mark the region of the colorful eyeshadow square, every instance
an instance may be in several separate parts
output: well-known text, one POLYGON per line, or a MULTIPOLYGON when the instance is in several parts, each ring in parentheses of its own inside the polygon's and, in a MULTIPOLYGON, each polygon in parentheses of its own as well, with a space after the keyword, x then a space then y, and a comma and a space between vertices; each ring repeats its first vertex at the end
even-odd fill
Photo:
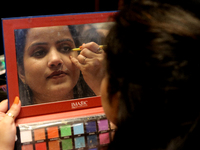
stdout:
POLYGON ((99 131, 109 130, 108 129, 109 125, 108 124, 108 120, 106 119, 102 119, 104 120, 99 120, 98 123, 99 131))
POLYGON ((35 150, 47 150, 46 143, 44 142, 40 143, 36 143, 35 146, 35 150))
POLYGON ((109 133, 102 133, 104 134, 99 134, 99 137, 100 145, 105 144, 111 143, 110 142, 110 140, 109 133))
POLYGON ((97 131, 96 126, 96 121, 93 121, 85 123, 86 127, 86 131, 87 133, 96 132, 97 131))
POLYGON ((77 137, 74 139, 75 143, 75 148, 80 148, 85 147, 85 139, 82 135, 82 137, 77 137))
POLYGON ((73 149, 72 141, 71 137, 70 139, 66 139, 62 140, 62 150, 66 150, 73 149))
POLYGON ((21 139, 21 143, 30 142, 32 141, 32 134, 30 130, 26 131, 21 131, 20 134, 21 139))
POLYGON ((34 135, 34 140, 36 141, 40 140, 44 140, 45 138, 45 129, 43 128, 39 129, 37 129, 33 131, 34 135))
POLYGON ((31 144, 27 145, 22 145, 22 150, 33 150, 33 145, 31 144))
POLYGON ((60 150, 60 145, 59 141, 55 140, 57 141, 51 141, 47 144, 49 145, 49 150, 60 150))
POLYGON ((87 144, 90 148, 91 147, 98 145, 97 136, 98 135, 91 135, 87 136, 87 144))
POLYGON ((79 124, 74 124, 73 127, 74 135, 83 134, 84 132, 84 128, 83 123, 77 123, 79 124))
POLYGON ((55 138, 59 137, 58 127, 56 126, 54 127, 48 127, 47 129, 48 139, 55 138))
POLYGON ((65 126, 60 126, 61 137, 67 136, 71 136, 71 125, 63 125, 65 126))
POLYGON ((88 149, 91 150, 99 150, 96 148, 91 148, 93 149, 88 149))

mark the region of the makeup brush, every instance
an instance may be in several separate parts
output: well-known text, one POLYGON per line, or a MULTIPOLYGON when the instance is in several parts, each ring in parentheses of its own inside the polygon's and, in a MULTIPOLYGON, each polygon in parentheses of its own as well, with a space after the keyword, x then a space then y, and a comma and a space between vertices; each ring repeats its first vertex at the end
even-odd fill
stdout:
MULTIPOLYGON (((75 51, 81 51, 82 46, 78 47, 80 48, 75 48, 71 50, 75 51)), ((102 48, 106 45, 99 45, 99 48, 102 48)))

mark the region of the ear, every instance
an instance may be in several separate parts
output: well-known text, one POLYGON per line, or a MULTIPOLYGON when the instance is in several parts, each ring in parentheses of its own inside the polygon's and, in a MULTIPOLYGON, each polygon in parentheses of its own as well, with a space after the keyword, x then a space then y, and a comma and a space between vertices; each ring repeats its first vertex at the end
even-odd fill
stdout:
POLYGON ((26 83, 25 80, 25 76, 24 69, 22 67, 18 67, 18 73, 19 77, 24 84, 26 83))

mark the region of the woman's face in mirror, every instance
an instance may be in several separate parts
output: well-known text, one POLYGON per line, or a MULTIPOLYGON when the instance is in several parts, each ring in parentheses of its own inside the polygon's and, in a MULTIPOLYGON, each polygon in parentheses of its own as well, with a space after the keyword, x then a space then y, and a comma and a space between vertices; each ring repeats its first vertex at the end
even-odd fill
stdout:
POLYGON ((69 99, 73 98, 73 89, 77 83, 80 75, 80 70, 74 65, 72 63, 69 56, 77 57, 79 53, 71 51, 75 46, 74 41, 70 32, 68 26, 58 26, 54 27, 31 28, 28 32, 26 38, 26 42, 24 52, 24 56, 23 60, 24 64, 24 68, 20 70, 19 76, 23 83, 29 86, 32 91, 34 97, 33 98, 34 102, 37 103, 49 102, 57 100, 69 99))

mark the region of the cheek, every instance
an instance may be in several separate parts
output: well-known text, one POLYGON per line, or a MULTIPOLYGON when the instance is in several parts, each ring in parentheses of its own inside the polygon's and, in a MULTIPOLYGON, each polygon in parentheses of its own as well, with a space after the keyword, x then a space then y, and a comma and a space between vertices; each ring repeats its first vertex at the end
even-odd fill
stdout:
POLYGON ((102 80, 101 89, 101 100, 104 111, 108 119, 109 120, 113 123, 116 124, 117 122, 118 106, 118 102, 117 97, 118 99, 118 94, 114 95, 112 99, 110 101, 109 99, 108 90, 107 92, 108 85, 108 81, 106 77, 102 80), (109 102, 112 101, 112 103, 109 102))
POLYGON ((25 74, 25 80, 26 84, 28 84, 31 89, 33 89, 43 86, 45 84, 44 80, 45 82, 45 75, 44 77, 45 67, 44 65, 41 61, 40 63, 36 62, 32 62, 31 64, 27 63, 24 64, 25 74))
POLYGON ((74 51, 73 51, 69 54, 72 56, 76 58, 77 58, 78 54, 78 52, 74 51))
POLYGON ((27 77, 35 76, 34 77, 35 80, 36 76, 40 76, 41 76, 41 78, 45 68, 43 62, 41 62, 35 61, 37 62, 33 61, 28 61, 28 60, 24 62, 24 66, 25 74, 27 77))
POLYGON ((64 60, 66 61, 64 62, 67 69, 69 69, 69 70, 71 73, 71 78, 74 78, 72 80, 76 82, 78 81, 80 74, 80 70, 78 69, 79 68, 74 65, 69 57, 66 57, 64 60))
POLYGON ((64 61, 64 65, 69 69, 72 71, 75 71, 79 69, 72 63, 72 62, 70 58, 70 56, 72 56, 76 58, 77 58, 78 54, 77 52, 71 52, 70 54, 66 55, 63 56, 62 59, 64 61))
POLYGON ((74 70, 73 72, 72 81, 75 83, 73 84, 77 84, 78 81, 80 76, 80 70, 78 68, 74 70))
POLYGON ((106 77, 102 80, 101 87, 101 100, 104 111, 108 119, 110 120, 110 118, 111 112, 110 114, 111 107, 109 103, 108 95, 107 90, 107 81, 106 77))

